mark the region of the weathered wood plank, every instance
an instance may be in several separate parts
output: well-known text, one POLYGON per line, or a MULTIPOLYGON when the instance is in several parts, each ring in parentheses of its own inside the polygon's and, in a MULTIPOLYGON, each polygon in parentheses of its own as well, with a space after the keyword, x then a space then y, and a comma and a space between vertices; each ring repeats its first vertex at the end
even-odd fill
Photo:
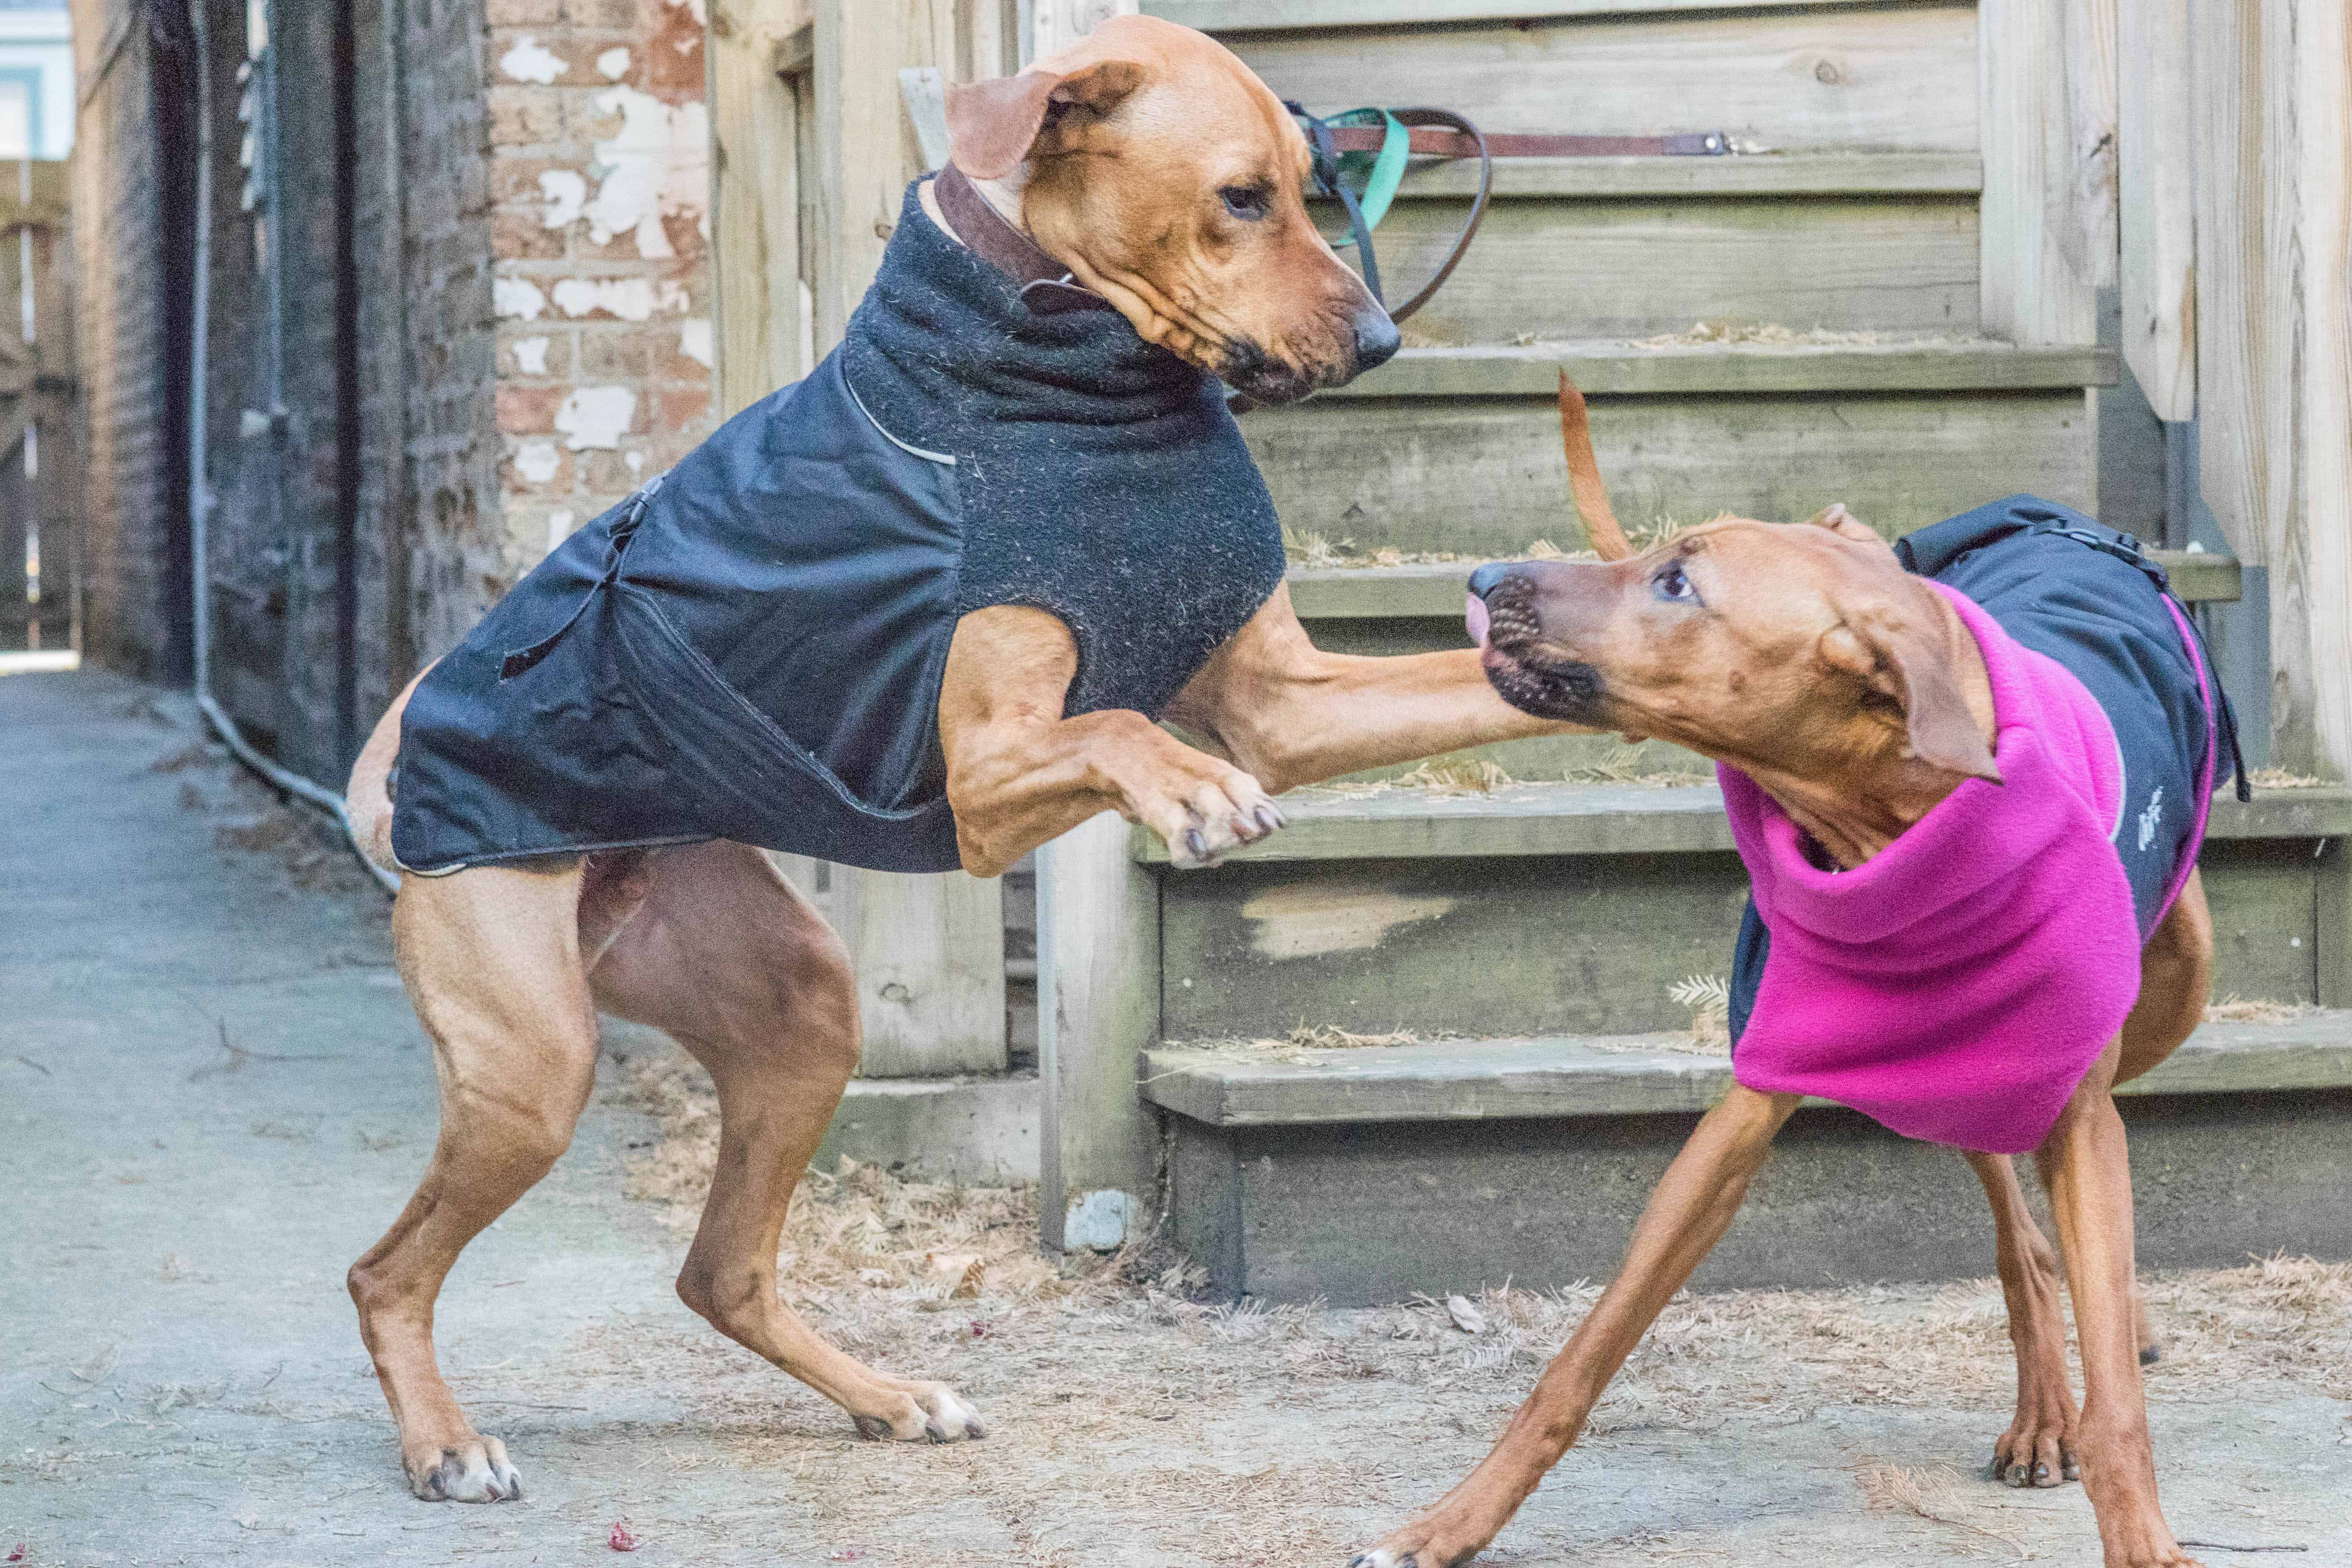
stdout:
POLYGON ((1727 9, 1766 9, 1795 5, 1873 5, 1884 0, 1150 0, 1142 8, 1150 14, 1210 32, 1238 32, 1454 23, 1595 15, 1617 16, 1727 9))
POLYGON ((1161 1023, 1165 1038, 1190 1039, 1278 1035, 1303 1023, 1363 1032, 1629 1033, 1685 1026, 1689 1016, 1667 993, 1683 977, 1726 970, 1748 889, 1737 856, 1680 849, 1661 854, 1413 858, 1241 864, 1160 878, 1162 946, 1161 1023))
POLYGON ((2204 496, 2240 555, 2270 567, 2273 760, 2295 769, 2352 772, 2352 542, 2343 520, 2352 510, 2352 162, 2344 159, 2342 128, 2352 110, 2352 72, 2343 6, 2289 0, 2244 5, 2193 0, 2197 150, 2197 295, 2200 460, 2204 496))
POLYGON ((1463 396, 1555 398, 1559 371, 1566 370, 1589 398, 1637 395, 1945 392, 2075 388, 2114 384, 2120 372, 2116 352, 2090 346, 2020 347, 1989 341, 1779 346, 1760 343, 1706 343, 1646 349, 1608 341, 1405 349, 1386 365, 1341 387, 1319 394, 1317 402, 1367 398, 1463 396))
MULTIPOLYGON (((1401 1047, 1319 1050, 1304 1062, 1171 1046, 1146 1053, 1140 1092, 1164 1109, 1213 1126, 1307 1125, 1354 1122, 1485 1120, 1507 1117, 1567 1118, 1703 1111, 1725 1092, 1732 1079, 1728 1058, 1691 1054, 1683 1037, 1634 1035, 1454 1041, 1401 1047)), ((2352 1089, 2352 1014, 2328 1011, 2274 1025, 2202 1025, 2161 1067, 2116 1090, 2133 1096, 2352 1089)))
MULTIPOLYGON (((1798 397, 1747 395, 1593 397, 1590 411, 1594 444, 1621 517, 1637 524, 1665 518, 1696 522, 1726 511, 1773 521, 1798 521, 1839 500, 1883 531, 1901 533, 2019 489, 2095 510, 2096 454, 2086 434, 2084 394, 2063 391, 1798 397)), ((1518 553, 1540 537, 1570 550, 1582 544, 1581 528, 1570 510, 1549 369, 1542 397, 1330 398, 1246 415, 1241 425, 1287 528, 1360 547, 1486 554, 1518 553)))
POLYGON ((68 226, 68 164, 63 160, 0 159, 0 229, 11 229, 23 225, 61 229, 68 226))
MULTIPOLYGON (((1830 152, 1710 157, 1646 157, 1505 158, 1495 162, 1490 195, 1496 201, 1556 197, 1606 199, 1653 196, 1757 198, 1809 195, 1975 195, 1981 187, 1981 161, 1971 152, 1866 153, 1830 152)), ((1397 200, 1465 200, 1477 190, 1475 160, 1419 162, 1408 169, 1397 200)))
MULTIPOLYGON (((1717 789, 1710 784, 1675 788, 1575 784, 1519 784, 1484 794, 1448 795, 1403 789, 1357 798, 1329 792, 1296 791, 1284 801, 1290 826, 1265 840, 1234 850, 1227 863, 1294 860, 1621 855, 1724 851, 1733 847, 1717 789)), ((2310 856, 2309 841, 2352 834, 2352 785, 2294 789, 2256 789, 2249 804, 2220 795, 2212 804, 2208 837, 2215 841, 2284 840, 2303 845, 2292 852, 2310 856)), ((1156 836, 1139 826, 1129 836, 1129 852, 1140 863, 1165 864, 1167 850, 1156 836)))
POLYGON ((952 66, 957 54, 953 0, 822 0, 815 7, 814 38, 821 251, 815 309, 815 332, 820 352, 837 342, 848 316, 870 285, 898 216, 906 184, 923 170, 920 151, 904 120, 898 71, 907 66, 952 66))
MULTIPOLYGON (((1685 976, 1727 973, 1748 883, 1736 854, 1681 848, 1653 854, 1544 853, 1422 857, 1404 855, 1319 861, 1234 860, 1212 871, 1161 876, 1161 1027, 1166 1039, 1277 1037, 1302 1024, 1367 1033, 1619 1034, 1688 1027, 1688 1014, 1669 993, 1685 976)), ((2214 840, 2200 859, 2216 928, 2216 992, 2301 1004, 2315 1001, 2315 872, 2310 840, 2214 840)))
POLYGON ((1789 151, 1836 148, 1973 153, 1978 147, 1974 8, 1965 5, 1784 10, 1748 8, 1728 14, 1630 17, 1613 4, 1610 15, 1433 29, 1402 26, 1349 36, 1340 47, 1325 32, 1254 33, 1233 36, 1227 42, 1278 92, 1321 112, 1360 104, 1433 104, 1462 109, 1487 131, 1633 134, 1720 129, 1742 145, 1789 151))
POLYGON ((805 23, 797 6, 744 0, 711 0, 708 58, 712 121, 712 228, 718 394, 723 417, 807 373, 801 355, 798 116, 802 110, 795 89, 774 69, 774 57, 782 40, 805 23))
POLYGON ((1980 201, 1982 255, 1981 310, 1985 331, 2022 343, 2090 343, 2096 340, 2095 270, 2086 252, 2074 176, 2077 152, 2068 95, 2065 11, 2067 5, 2090 0, 1983 0, 1978 10, 1980 32, 1977 78, 1980 91, 1984 187, 1980 201))
MULTIPOLYGON (((1672 200, 1509 201, 1491 207, 1471 248, 1444 287, 1410 323, 1419 340, 1457 343, 1507 342, 1517 337, 1638 337, 1688 329, 1695 321, 1811 329, 1977 334, 1978 241, 1975 203, 1963 197, 1785 197, 1758 202, 1672 200)), ((1394 296, 1417 289, 1443 263, 1458 232, 1462 212, 1456 204, 1412 201, 1393 205, 1375 237, 1383 276, 1394 296)), ((1657 159, 1655 163, 1732 161, 1657 159)))
POLYGON ((2327 842, 2316 858, 2315 922, 2316 933, 2315 1000, 2325 1007, 2352 1007, 2352 840, 2338 837, 2327 842))
POLYGON ((1153 1128, 1134 1093, 1135 1058, 1160 1035, 1160 908, 1156 883, 1129 861, 1122 819, 1107 812, 1042 847, 1036 855, 1042 1232, 1046 1247, 1115 1248, 1149 1217, 1155 1187, 1153 1128))
POLYGON ((2196 415, 2195 288, 2195 119, 2187 108, 2194 102, 2189 0, 2136 0, 2120 7, 2117 153, 2123 351, 2157 417, 2176 423, 2196 415))
POLYGON ((1032 58, 1053 55, 1079 42, 1101 21, 1113 15, 1132 15, 1139 9, 1137 0, 1034 0, 1032 58))

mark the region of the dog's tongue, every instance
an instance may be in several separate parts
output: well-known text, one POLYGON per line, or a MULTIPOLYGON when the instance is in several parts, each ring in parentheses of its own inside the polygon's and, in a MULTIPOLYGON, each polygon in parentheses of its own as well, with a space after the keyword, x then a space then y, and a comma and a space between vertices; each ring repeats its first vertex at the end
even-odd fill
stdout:
POLYGON ((1483 651, 1487 646, 1489 631, 1489 613, 1485 601, 1475 595, 1466 595, 1465 621, 1468 633, 1475 644, 1483 651))

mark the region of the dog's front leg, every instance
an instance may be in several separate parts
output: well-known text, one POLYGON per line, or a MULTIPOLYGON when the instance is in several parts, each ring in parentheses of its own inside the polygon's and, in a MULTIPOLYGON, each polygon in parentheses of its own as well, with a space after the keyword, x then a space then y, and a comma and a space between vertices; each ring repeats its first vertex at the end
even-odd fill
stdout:
POLYGON ((1476 649, 1383 657, 1332 655, 1316 647, 1297 620, 1286 584, 1277 589, 1241 631, 1217 649, 1169 710, 1171 721, 1211 740, 1276 792, 1362 770, 1475 746, 1541 735, 1591 731, 1590 727, 1538 717, 1507 704, 1492 688, 1476 649))
POLYGON ((2078 1087, 2036 1156, 2050 1195, 2074 1303, 2085 1393, 2080 1432, 2081 1472, 2097 1518, 2106 1568, 2180 1568, 2193 1563, 2177 1545, 2160 1510, 2134 1317, 2134 1220, 2125 1128, 2110 1094, 2120 1058, 2120 1040, 2113 1042, 2078 1087))
POLYGON ((2005 1299, 2017 1369, 2018 1394, 2013 1422, 1996 1443, 1991 1477, 2011 1487, 2055 1487, 2078 1478, 2076 1446, 2078 1414, 2067 1379, 2064 1328, 2057 1254, 2032 1218, 2011 1160, 2006 1155, 1971 1153, 1967 1157, 1990 1201, 1996 1225, 1996 1260, 2005 1299))
POLYGON ((948 658, 940 703, 940 731, 963 865, 976 876, 1000 875, 1023 855, 1100 812, 1112 809, 1160 833, 1179 868, 1209 866, 1235 846, 1263 837, 1282 825, 1282 813, 1255 778, 1232 763, 1185 745, 1137 711, 1113 710, 1062 717, 1077 661, 1076 644, 1064 623, 1041 610, 998 605, 967 614, 959 624, 948 658))
POLYGON ((1738 1086, 1706 1116, 1667 1171, 1639 1219, 1620 1272, 1557 1356, 1486 1458, 1435 1506, 1354 1559, 1350 1568, 1453 1568, 1470 1560, 1489 1542, 1578 1436, 1591 1408, 1651 1324, 1727 1229, 1776 1133, 1800 1101, 1796 1095, 1767 1095, 1738 1086))

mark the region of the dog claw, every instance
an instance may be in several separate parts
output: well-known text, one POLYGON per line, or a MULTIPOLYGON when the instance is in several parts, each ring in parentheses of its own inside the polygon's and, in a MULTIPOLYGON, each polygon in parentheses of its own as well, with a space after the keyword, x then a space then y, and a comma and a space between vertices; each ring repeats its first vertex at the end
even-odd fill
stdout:
POLYGON ((936 1419, 926 1422, 925 1436, 928 1441, 933 1444, 946 1444, 950 1439, 944 1427, 936 1419))
POLYGON ((2162 1349, 2154 1343, 2141 1347, 2138 1353, 2140 1364, 2144 1366, 2157 1364, 2162 1358, 2162 1349))
POLYGON ((1200 829, 1188 829, 1185 836, 1185 844, 1191 857, 1197 861, 1204 861, 1207 857, 1207 845, 1204 836, 1200 829))
POLYGON ((1280 814, 1272 805, 1265 805, 1258 807, 1254 815, 1255 820, 1264 832, 1270 833, 1286 825, 1280 814))

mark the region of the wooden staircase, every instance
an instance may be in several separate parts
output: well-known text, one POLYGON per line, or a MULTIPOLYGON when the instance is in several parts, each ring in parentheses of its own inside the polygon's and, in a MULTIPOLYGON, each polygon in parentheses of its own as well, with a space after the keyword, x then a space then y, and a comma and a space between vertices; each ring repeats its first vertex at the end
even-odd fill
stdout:
MULTIPOLYGON (((1594 440, 1621 516, 1634 531, 1732 513, 1793 521, 1835 500, 1891 537, 2020 489, 2097 510, 2097 390, 2119 379, 2117 354, 2096 345, 2090 273, 2053 287, 2072 240, 2041 225, 2041 156, 2002 128, 2050 85, 1966 4, 1709 5, 1708 0, 1147 0, 1146 10, 1218 33, 1280 93, 1324 113, 1360 104, 1450 107, 1498 132, 1726 132, 1736 155, 1502 162, 1480 238, 1390 364, 1340 391, 1242 418, 1297 552, 1292 594, 1318 645, 1368 654, 1462 646, 1462 579, 1478 560, 1584 546, 1567 497, 1553 392, 1563 366, 1590 397, 1594 440)), ((1727 973, 1746 887, 1708 769, 1675 748, 1582 736, 1490 749, 1512 783, 1468 793, 1367 781, 1293 797, 1290 827, 1212 872, 1174 873, 1152 837, 1102 817, 1039 854, 1039 1064, 1047 1242, 1110 1245, 1157 1214, 1228 1295, 1360 1303, 1516 1279, 1528 1285, 1605 1274, 1648 1188, 1728 1068, 1691 1047, 1676 982, 1727 973), (1409 1043, 1322 1050, 1337 1031, 1409 1043)), ((2132 1111, 2142 1183, 2172 1184, 2143 1213, 2144 1258, 2220 1264, 2277 1247, 2352 1253, 2339 1132, 2352 1103, 2352 790, 2304 787, 2218 804, 2204 867, 2221 940, 2218 991, 2300 1007, 2293 1024, 2210 1026, 2132 1111)), ((1962 1163, 1826 1107, 1805 1112, 1709 1279, 1727 1284, 1989 1273, 1990 1235, 1962 1163)), ((1392 296, 1418 287, 1463 218, 1473 169, 1460 163, 1415 172, 1376 237, 1392 296)), ((2184 598, 2236 599, 2233 560, 2172 556, 2184 598)))

